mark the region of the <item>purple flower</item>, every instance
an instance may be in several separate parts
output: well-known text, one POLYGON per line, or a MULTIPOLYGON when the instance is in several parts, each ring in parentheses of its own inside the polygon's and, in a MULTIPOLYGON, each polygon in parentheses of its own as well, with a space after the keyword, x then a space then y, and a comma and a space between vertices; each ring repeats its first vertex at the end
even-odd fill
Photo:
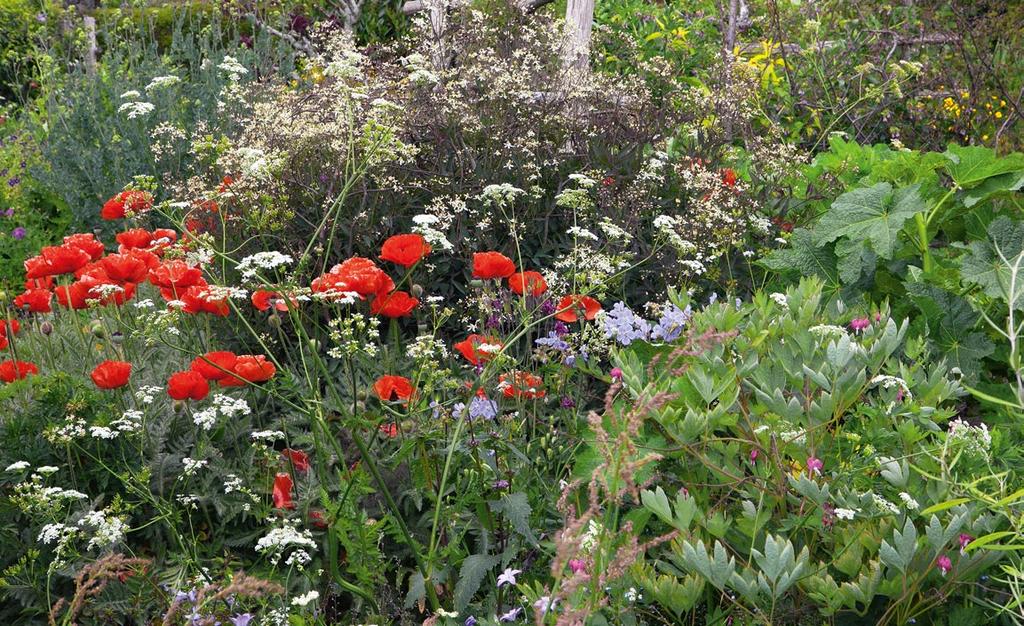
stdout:
POLYGON ((820 475, 824 465, 823 461, 813 456, 808 458, 806 463, 809 473, 814 474, 820 475))
POLYGON ((558 336, 555 331, 550 331, 547 337, 538 338, 535 340, 535 344, 553 349, 559 351, 565 351, 569 349, 569 344, 558 336))
POLYGON ((464 623, 464 626, 476 626, 478 622, 477 621, 475 617, 471 615, 471 616, 467 617, 467 618, 464 623))
POLYGON ((555 334, 561 337, 569 333, 569 329, 568 325, 560 320, 555 322, 554 329, 555 334))
POLYGON ((680 309, 673 304, 669 304, 666 308, 657 324, 651 331, 651 338, 660 340, 667 343, 674 341, 682 334, 683 329, 692 315, 692 308, 688 306, 684 309, 680 309))
POLYGON ((618 302, 606 314, 604 318, 604 330, 606 338, 614 338, 620 345, 627 346, 634 341, 642 341, 647 339, 650 332, 650 323, 638 316, 622 302, 618 302))
POLYGON ((470 402, 468 406, 464 403, 457 403, 453 405, 453 416, 458 417, 467 417, 470 419, 477 419, 479 418, 492 419, 497 415, 498 408, 497 403, 485 397, 475 396, 470 402))
POLYGON ((553 610, 556 606, 558 602, 557 598, 552 599, 550 596, 541 596, 538 600, 533 603, 533 607, 542 615, 546 615, 549 610, 553 610))
POLYGON ((550 298, 541 303, 540 307, 540 311, 542 315, 546 316, 551 315, 557 310, 557 306, 550 298))
POLYGON ((248 626, 250 622, 253 618, 253 615, 249 613, 242 613, 229 618, 231 622, 232 626, 248 626))
POLYGON ((497 577, 497 585, 499 588, 505 585, 516 585, 517 581, 515 577, 523 571, 511 568, 507 568, 497 577))
POLYGON ((22 240, 26 236, 27 230, 23 227, 19 226, 14 229, 11 233, 12 237, 17 240, 22 240))
POLYGON ((946 576, 952 569, 952 565, 951 561, 949 557, 945 555, 942 555, 937 558, 935 563, 941 572, 942 576, 946 576))
POLYGON ((8 208, 4 213, 5 217, 9 218, 13 217, 14 213, 14 208, 12 207, 13 208, 8 208))
POLYGON ((493 488, 497 490, 501 490, 508 489, 510 485, 509 480, 500 479, 493 482, 493 488))
POLYGON ((520 607, 516 607, 505 613, 499 617, 499 622, 509 622, 516 621, 523 612, 523 609, 520 607))
POLYGON ((560 402, 561 408, 571 408, 575 407, 575 402, 571 397, 567 396, 563 396, 560 402))

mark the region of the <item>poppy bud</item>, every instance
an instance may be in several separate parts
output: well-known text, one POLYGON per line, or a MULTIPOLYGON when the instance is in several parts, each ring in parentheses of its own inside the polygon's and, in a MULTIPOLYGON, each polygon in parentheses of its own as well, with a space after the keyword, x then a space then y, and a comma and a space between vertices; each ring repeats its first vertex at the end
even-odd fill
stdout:
POLYGON ((40 326, 40 330, 43 335, 48 336, 53 332, 54 328, 51 322, 45 320, 40 326))
POLYGON ((102 324, 99 320, 94 320, 89 327, 89 332, 98 338, 103 338, 105 335, 105 330, 102 324))
POLYGON ((320 343, 317 339, 311 338, 308 342, 309 349, 314 352, 319 352, 321 347, 320 343))
POLYGON ((173 401, 173 411, 176 413, 180 413, 185 407, 185 402, 178 400, 173 401))
POLYGON ((368 396, 365 390, 360 390, 357 394, 357 399, 361 402, 366 400, 368 396))
POLYGON ((7 297, 6 291, 0 290, 0 302, 2 302, 6 301, 7 297))
POLYGON ((119 332, 120 331, 115 331, 110 338, 110 342, 119 344, 123 342, 124 338, 123 333, 119 332))
POLYGON ((410 289, 411 296, 418 298, 422 297, 423 293, 423 287, 418 284, 413 284, 410 289))
POLYGON ((472 279, 469 283, 471 287, 476 288, 482 288, 484 284, 484 281, 477 279, 472 279))
POLYGON ((275 313, 271 314, 268 319, 268 323, 271 327, 275 328, 279 328, 282 323, 281 317, 275 313))

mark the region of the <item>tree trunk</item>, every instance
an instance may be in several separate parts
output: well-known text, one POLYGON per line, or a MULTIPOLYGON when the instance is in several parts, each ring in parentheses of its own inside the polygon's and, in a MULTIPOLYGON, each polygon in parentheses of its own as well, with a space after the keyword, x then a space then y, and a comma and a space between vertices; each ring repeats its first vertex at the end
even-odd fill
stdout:
POLYGON ((88 75, 95 75, 97 70, 97 53, 98 51, 96 29, 96 21, 94 17, 90 16, 83 16, 83 25, 86 33, 87 45, 84 62, 88 75))
POLYGON ((577 74, 585 72, 589 69, 590 53, 590 42, 594 17, 595 0, 568 0, 567 4, 565 21, 566 35, 566 44, 564 60, 564 65, 568 74, 577 74))

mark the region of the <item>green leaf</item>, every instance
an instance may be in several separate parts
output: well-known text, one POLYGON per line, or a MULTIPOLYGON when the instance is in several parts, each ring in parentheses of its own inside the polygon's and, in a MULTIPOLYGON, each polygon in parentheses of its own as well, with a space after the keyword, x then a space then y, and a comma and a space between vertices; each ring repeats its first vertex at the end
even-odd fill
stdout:
POLYGON ((794 230, 790 238, 788 247, 776 250, 761 259, 758 263, 765 268, 782 274, 791 273, 798 273, 806 276, 817 275, 822 277, 834 285, 839 286, 839 277, 836 266, 836 256, 830 246, 819 246, 815 242, 811 231, 799 228, 794 230))
POLYGON ((1011 531, 1000 531, 998 532, 990 533, 988 534, 973 540, 965 547, 965 551, 970 551, 982 547, 999 539, 1009 536, 1015 535, 1015 533, 1011 531))
POLYGON ((469 556, 464 559, 459 574, 459 578, 454 591, 454 610, 461 612, 466 608, 479 588, 484 578, 493 567, 499 563, 499 557, 492 555, 479 554, 469 556))
POLYGON ((530 525, 529 520, 532 511, 525 493, 514 493, 503 496, 500 500, 489 502, 493 511, 503 514, 508 519, 513 528, 533 545, 537 545, 538 541, 530 525))
POLYGON ((962 146, 950 144, 945 154, 950 159, 946 170, 956 183, 963 189, 971 189, 987 179, 1009 173, 1024 170, 1024 155, 1016 153, 1001 158, 991 149, 978 146, 962 146))
POLYGON ((991 198, 1009 194, 1024 189, 1024 171, 1018 171, 993 177, 986 180, 976 187, 964 193, 961 199, 964 206, 970 208, 991 198))
MULTIPOLYGON (((1017 309, 1024 308, 1024 283, 1012 286, 1015 293, 1010 295, 1011 285, 1011 266, 1017 262, 1024 251, 1024 224, 1004 216, 993 221, 988 228, 989 241, 975 241, 970 244, 969 252, 961 258, 961 273, 963 280, 980 286, 987 295, 1009 303, 1011 295, 1017 309), (1001 253, 1007 262, 1000 258, 1001 253)), ((1018 281, 1024 282, 1024 275, 1020 275, 1018 281)), ((1024 270, 1024 262, 1017 267, 1024 270)))
POLYGON ((908 294, 927 319, 931 331, 929 337, 944 354, 950 367, 959 367, 967 381, 974 380, 981 371, 981 360, 994 352, 995 346, 984 333, 973 330, 979 318, 967 301, 938 287, 921 283, 908 283, 906 286, 908 294))
POLYGON ((922 517, 949 509, 959 505, 970 501, 970 498, 957 498, 933 505, 922 510, 920 514, 922 517))
MULTIPOLYGON (((883 182, 867 188, 855 189, 840 196, 820 219, 814 230, 816 240, 820 244, 830 243, 844 236, 855 242, 867 241, 878 255, 885 259, 891 259, 898 240, 898 235, 905 221, 927 208, 916 185, 899 189, 894 192, 891 184, 883 182)), ((847 247, 846 254, 856 253, 856 247, 847 247)), ((842 253, 837 248, 837 255, 842 253)))

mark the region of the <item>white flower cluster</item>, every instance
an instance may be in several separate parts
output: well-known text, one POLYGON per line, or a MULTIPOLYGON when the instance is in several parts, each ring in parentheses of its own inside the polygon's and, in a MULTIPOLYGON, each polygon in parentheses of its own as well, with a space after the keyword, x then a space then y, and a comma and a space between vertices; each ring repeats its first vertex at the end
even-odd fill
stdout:
POLYGON ((947 445, 961 447, 966 452, 987 458, 990 452, 992 440, 991 435, 986 424, 982 422, 975 426, 959 418, 951 420, 948 425, 947 445))
POLYGON ((94 532, 88 543, 88 548, 95 548, 104 549, 123 541, 128 526, 122 518, 110 515, 105 511, 93 511, 85 514, 79 522, 81 528, 89 527, 94 532))
POLYGON ((272 564, 277 564, 288 548, 294 548, 295 560, 290 563, 307 564, 311 559, 307 550, 317 550, 317 544, 313 539, 309 530, 298 531, 294 526, 286 525, 272 529, 263 537, 256 542, 256 550, 269 558, 272 564))
POLYGON ((484 187, 479 197, 484 203, 489 205, 504 206, 511 205, 521 196, 526 195, 527 192, 506 182, 501 184, 491 184, 484 187))
POLYGON ((903 391, 905 399, 910 400, 913 396, 906 381, 901 378, 889 375, 878 375, 871 379, 870 384, 873 386, 880 386, 885 389, 889 389, 897 386, 903 391))
POLYGON ((188 457, 184 457, 181 461, 183 468, 183 476, 191 476, 197 473, 199 469, 205 468, 208 464, 208 460, 198 460, 188 457))
POLYGON ((916 510, 919 508, 919 504, 909 493, 905 492, 901 492, 899 496, 903 503, 905 507, 909 510, 916 510))
POLYGON ((242 75, 248 74, 248 71, 234 56, 226 55, 217 67, 227 73, 231 82, 236 82, 240 80, 242 75))
POLYGON ((266 441, 272 441, 286 438, 284 432, 277 430, 265 430, 261 431, 255 431, 251 433, 251 437, 255 442, 266 441))
POLYGON ((261 252, 245 257, 237 264, 236 268, 241 274, 243 279, 250 280, 256 277, 259 270, 272 270, 285 265, 293 263, 293 258, 289 255, 281 253, 277 251, 261 252))
POLYGON ((181 79, 174 75, 162 76, 154 77, 145 88, 146 93, 156 90, 168 87, 180 83, 181 79))
POLYGON ((811 333, 817 335, 823 339, 834 338, 839 338, 848 334, 845 328, 840 326, 823 324, 808 328, 811 333))
POLYGON ((439 221, 436 216, 427 214, 418 214, 412 218, 414 225, 411 230, 415 233, 422 235, 427 242, 433 247, 447 251, 453 250, 453 245, 440 230, 435 228, 439 221))
POLYGON ((80 418, 73 414, 66 415, 63 425, 50 427, 44 431, 44 437, 52 444, 66 445, 77 439, 82 438, 86 436, 86 424, 84 419, 80 418))
POLYGON ((123 103, 118 109, 118 113, 125 113, 128 119, 134 119, 138 117, 142 117, 152 112, 156 108, 153 104, 143 101, 133 101, 123 103))
POLYGON ((406 351, 406 355, 413 360, 421 361, 438 360, 448 358, 448 352, 447 347, 444 342, 431 335, 426 334, 417 336, 415 340, 409 344, 406 351))
POLYGON ((149 386, 144 385, 139 387, 139 388, 135 393, 135 398, 144 404, 148 405, 153 403, 157 395, 163 391, 163 387, 149 385, 149 386))
POLYGON ((230 419, 238 415, 251 415, 251 409, 244 399, 231 397, 223 394, 215 394, 212 399, 210 406, 193 413, 193 422, 204 431, 210 431, 216 424, 218 416, 230 419))
POLYGON ((298 607, 304 607, 308 605, 319 598, 320 594, 316 590, 312 590, 305 594, 292 599, 291 604, 298 607))

